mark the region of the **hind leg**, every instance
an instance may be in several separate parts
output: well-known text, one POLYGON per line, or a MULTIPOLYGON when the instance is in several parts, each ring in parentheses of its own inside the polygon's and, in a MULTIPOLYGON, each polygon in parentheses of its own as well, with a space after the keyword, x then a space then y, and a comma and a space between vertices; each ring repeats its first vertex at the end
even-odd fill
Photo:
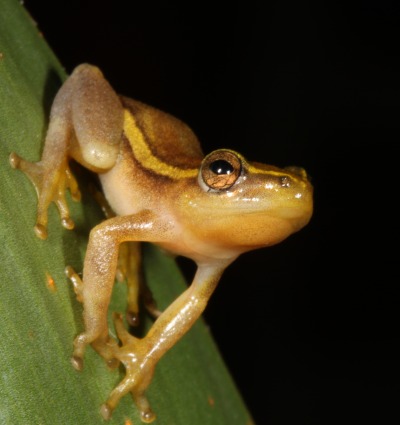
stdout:
POLYGON ((38 205, 35 229, 36 235, 43 240, 47 238, 48 207, 53 202, 57 205, 61 218, 62 225, 68 229, 74 228, 74 224, 70 217, 69 209, 65 197, 65 192, 69 189, 73 199, 80 200, 80 195, 77 183, 70 170, 68 164, 69 159, 73 158, 89 169, 96 172, 107 170, 113 166, 119 151, 119 145, 123 127, 123 109, 119 98, 97 68, 85 64, 76 68, 60 89, 55 98, 52 106, 48 130, 46 136, 44 148, 41 160, 35 163, 30 162, 23 159, 15 153, 11 153, 9 158, 11 166, 22 171, 29 177, 36 189, 38 196, 38 205))
POLYGON ((54 146, 48 146, 44 153, 41 161, 35 163, 27 161, 22 158, 15 153, 11 153, 9 158, 11 166, 24 172, 29 178, 35 187, 38 197, 38 202, 36 223, 34 229, 37 236, 42 239, 47 239, 48 208, 51 202, 55 203, 59 211, 62 225, 68 229, 72 229, 74 224, 70 217, 68 205, 66 201, 65 194, 66 190, 69 189, 72 197, 75 201, 80 201, 80 192, 76 181, 68 166, 67 153, 67 134, 68 132, 64 123, 57 120, 53 120, 48 129, 46 141, 54 141, 54 146))

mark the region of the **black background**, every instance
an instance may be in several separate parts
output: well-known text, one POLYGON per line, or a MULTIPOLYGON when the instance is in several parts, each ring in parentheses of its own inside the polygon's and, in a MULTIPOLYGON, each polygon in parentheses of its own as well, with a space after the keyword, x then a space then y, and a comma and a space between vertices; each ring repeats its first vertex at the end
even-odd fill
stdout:
POLYGON ((368 421, 380 424, 400 423, 399 323, 398 232, 400 71, 399 50, 400 8, 397 1, 322 1, 216 2, 145 2, 116 0, 112 2, 77 0, 41 2, 31 0, 24 2, 46 39, 69 73, 78 63, 89 62, 98 65, 119 93, 138 99, 176 115, 190 125, 198 135, 206 152, 222 147, 236 149, 248 158, 281 166, 294 164, 304 166, 312 177, 315 189, 315 213, 309 226, 279 245, 243 255, 226 272, 205 314, 207 322, 257 424, 356 424, 368 421))

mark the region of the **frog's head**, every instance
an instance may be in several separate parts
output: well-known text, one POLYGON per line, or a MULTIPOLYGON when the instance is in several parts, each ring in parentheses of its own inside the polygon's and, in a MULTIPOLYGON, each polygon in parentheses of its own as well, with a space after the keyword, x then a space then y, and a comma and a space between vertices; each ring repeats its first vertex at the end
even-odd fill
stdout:
POLYGON ((257 163, 250 163, 241 155, 231 150, 221 149, 212 152, 203 159, 197 178, 198 189, 194 191, 188 200, 193 208, 189 208, 194 216, 198 216, 200 220, 193 220, 204 238, 212 239, 226 246, 237 247, 240 251, 244 251, 277 243, 306 225, 309 221, 313 212, 312 187, 304 169, 297 167, 288 167, 281 169, 273 166, 257 163))

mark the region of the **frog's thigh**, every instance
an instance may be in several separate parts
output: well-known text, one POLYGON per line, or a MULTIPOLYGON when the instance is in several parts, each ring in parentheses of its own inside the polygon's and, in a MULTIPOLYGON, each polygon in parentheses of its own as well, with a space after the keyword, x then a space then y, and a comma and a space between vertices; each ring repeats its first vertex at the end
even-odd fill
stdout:
POLYGON ((118 155, 123 127, 123 108, 119 97, 103 76, 99 69, 86 63, 77 67, 71 75, 65 87, 67 94, 70 98, 71 116, 75 136, 72 141, 71 148, 71 156, 90 169, 108 169, 113 166, 118 155))

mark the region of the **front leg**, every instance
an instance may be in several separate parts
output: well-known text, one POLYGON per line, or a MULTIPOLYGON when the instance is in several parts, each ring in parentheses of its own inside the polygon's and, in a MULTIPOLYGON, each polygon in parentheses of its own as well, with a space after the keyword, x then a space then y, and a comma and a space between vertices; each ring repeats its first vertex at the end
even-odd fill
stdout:
POLYGON ((78 300, 82 302, 84 307, 83 315, 85 327, 85 331, 76 337, 74 343, 73 364, 76 369, 82 369, 84 352, 87 345, 92 344, 93 348, 108 362, 113 362, 115 342, 110 337, 108 331, 107 314, 118 263, 119 244, 128 241, 138 241, 142 240, 160 242, 170 237, 168 226, 155 221, 154 215, 147 210, 132 216, 119 216, 106 220, 91 230, 84 266, 82 282, 67 268, 67 273, 72 280, 78 300))
POLYGON ((126 369, 126 376, 121 382, 111 393, 106 403, 102 406, 101 413, 105 419, 109 419, 114 409, 124 395, 130 392, 136 405, 140 412, 142 422, 151 423, 156 417, 151 408, 146 396, 145 392, 150 384, 157 364, 163 355, 188 331, 201 315, 224 270, 231 261, 219 261, 212 264, 204 264, 199 266, 193 282, 190 287, 175 300, 161 315, 155 322, 146 336, 140 339, 129 334, 125 329, 120 315, 114 317, 117 334, 122 343, 122 347, 114 347, 115 358, 123 363, 126 369))
MULTIPOLYGON (((127 305, 126 318, 129 325, 133 327, 139 326, 139 298, 140 298, 149 314, 156 318, 161 314, 157 307, 156 303, 151 292, 142 276, 142 262, 141 243, 130 241, 120 245, 118 263, 116 275, 116 279, 120 282, 126 281, 127 289, 127 305)), ((110 206, 102 192, 92 188, 92 193, 107 219, 115 217, 116 215, 110 206)))

